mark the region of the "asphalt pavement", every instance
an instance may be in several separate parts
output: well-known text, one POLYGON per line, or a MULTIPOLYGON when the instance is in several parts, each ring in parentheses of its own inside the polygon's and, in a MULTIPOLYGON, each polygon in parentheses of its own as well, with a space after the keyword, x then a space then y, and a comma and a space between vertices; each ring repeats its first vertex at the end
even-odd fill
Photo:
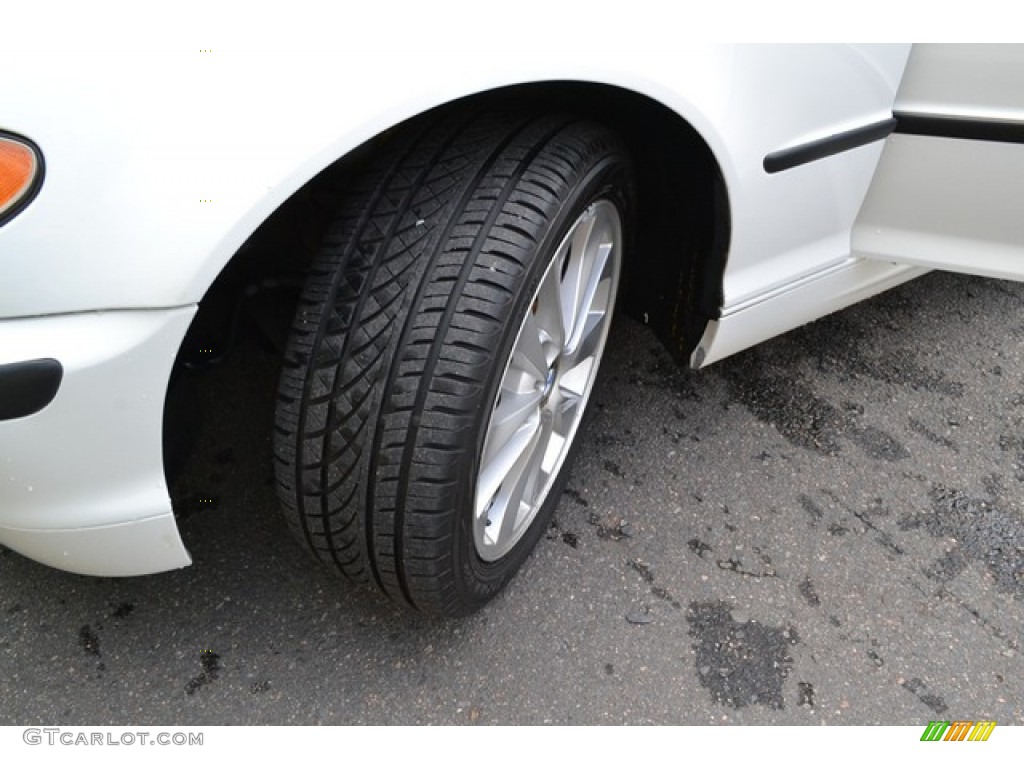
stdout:
POLYGON ((1024 285, 935 273, 696 373, 678 368, 642 324, 619 317, 583 436, 584 445, 548 534, 511 586, 482 612, 466 619, 441 621, 409 613, 320 569, 293 541, 276 507, 270 459, 270 422, 276 373, 271 356, 254 343, 241 346, 228 364, 210 373, 200 435, 174 492, 194 566, 177 572, 131 579, 100 579, 61 573, 0 549, 0 724, 865 724, 922 725, 936 719, 1024 724, 1024 502, 1024 285))

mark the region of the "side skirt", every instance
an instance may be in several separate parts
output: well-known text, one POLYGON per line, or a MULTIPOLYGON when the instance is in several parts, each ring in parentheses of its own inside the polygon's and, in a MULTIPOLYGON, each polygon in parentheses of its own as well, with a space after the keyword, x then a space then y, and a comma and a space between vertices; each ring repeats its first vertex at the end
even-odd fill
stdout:
POLYGON ((874 261, 851 256, 841 262, 791 284, 733 306, 724 308, 720 319, 710 321, 690 360, 691 367, 700 368, 773 337, 834 312, 926 273, 926 268, 874 261))

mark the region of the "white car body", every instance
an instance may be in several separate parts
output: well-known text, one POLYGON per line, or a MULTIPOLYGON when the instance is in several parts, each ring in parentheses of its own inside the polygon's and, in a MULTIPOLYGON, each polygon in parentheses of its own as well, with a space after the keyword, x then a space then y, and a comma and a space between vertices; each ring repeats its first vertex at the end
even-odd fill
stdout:
MULTIPOLYGON (((891 120, 910 46, 717 46, 653 49, 627 44, 474 59, 472 65, 454 48, 406 52, 416 67, 368 67, 360 48, 282 55, 199 49, 124 56, 111 52, 68 58, 20 52, 15 63, 22 76, 0 81, 0 130, 33 140, 45 158, 45 177, 36 199, 0 228, 0 367, 38 359, 58 360, 64 372, 54 399, 37 412, 0 421, 0 543, 44 563, 78 573, 121 576, 169 570, 191 562, 177 530, 165 477, 161 443, 164 401, 172 366, 197 307, 213 282, 260 224, 322 170, 403 121, 444 104, 513 85, 586 82, 630 92, 667 107, 698 135, 715 159, 728 199, 729 249, 720 287, 721 303, 690 358, 696 366, 716 360, 916 276, 935 264, 892 243, 891 196, 907 197, 899 178, 872 188, 867 218, 856 224, 886 143, 878 139, 776 172, 765 171, 765 159, 891 120)), ((1018 254, 1024 238, 1019 218, 996 235, 1018 254)))

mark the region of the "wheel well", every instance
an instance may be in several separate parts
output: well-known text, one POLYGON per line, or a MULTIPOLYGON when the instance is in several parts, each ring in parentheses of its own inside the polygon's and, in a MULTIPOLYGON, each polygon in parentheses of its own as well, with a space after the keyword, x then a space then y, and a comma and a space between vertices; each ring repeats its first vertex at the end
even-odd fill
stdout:
MULTIPOLYGON (((607 124, 619 134, 628 147, 637 173, 637 221, 624 265, 624 311, 649 325, 677 359, 685 363, 701 336, 708 320, 718 316, 722 300, 721 286, 729 235, 729 210, 725 186, 713 154, 695 130, 675 112, 648 97, 621 88, 578 82, 559 82, 515 86, 461 99, 431 111, 510 106, 575 114, 607 124)), ((400 125, 356 149, 321 172, 287 200, 252 233, 209 288, 178 353, 164 416, 165 465, 172 476, 190 440, 181 436, 180 412, 194 410, 180 401, 194 394, 195 371, 224 360, 238 335, 254 331, 270 347, 282 350, 303 276, 349 178, 400 125)))
POLYGON ((625 311, 650 326, 678 361, 685 363, 701 338, 708 320, 719 318, 722 301, 722 282, 730 230, 729 207, 725 187, 716 159, 702 138, 683 118, 658 102, 631 91, 599 85, 565 84, 552 87, 547 96, 553 106, 591 117, 612 127, 625 140, 636 167, 639 198, 635 237, 625 261, 625 311))

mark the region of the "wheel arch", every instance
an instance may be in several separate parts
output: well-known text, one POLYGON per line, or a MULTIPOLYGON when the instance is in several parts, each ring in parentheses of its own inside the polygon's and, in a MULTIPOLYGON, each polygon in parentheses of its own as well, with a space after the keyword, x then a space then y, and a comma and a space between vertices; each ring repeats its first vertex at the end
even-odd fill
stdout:
POLYGON ((624 139, 637 169, 640 201, 636 241, 626 263, 626 310, 649 325, 680 360, 686 360, 698 341, 707 321, 719 317, 722 301, 722 283, 730 230, 730 204, 721 168, 709 145, 688 120, 653 97, 620 86, 576 81, 555 81, 508 86, 477 93, 425 110, 383 131, 318 169, 260 221, 207 284, 196 320, 202 322, 204 310, 217 299, 227 283, 234 287, 245 277, 276 277, 275 271, 292 271, 297 255, 309 257, 330 212, 331 198, 342 190, 346 175, 391 134, 440 111, 479 108, 510 103, 535 109, 574 113, 608 125, 624 139), (275 255, 267 254, 268 244, 276 246, 275 255))
MULTIPOLYGON (((553 81, 507 86, 467 96, 424 111, 381 132, 316 171, 257 225, 226 261, 206 288, 194 320, 178 351, 175 370, 217 362, 231 343, 247 303, 266 289, 289 289, 312 259, 339 195, 343 194, 346 180, 390 135, 441 111, 489 108, 499 104, 544 111, 572 113, 607 124, 623 138, 635 165, 638 192, 637 221, 624 264, 623 310, 648 325, 679 361, 686 362, 703 334, 707 322, 719 316, 722 300, 722 283, 729 236, 729 203, 722 171, 708 143, 686 119, 656 99, 620 86, 576 81, 553 81)), ((164 416, 165 465, 170 471, 177 437, 169 432, 184 407, 176 401, 173 376, 164 416)), ((273 317, 260 318, 266 333, 283 346, 292 308, 286 305, 273 317)))

